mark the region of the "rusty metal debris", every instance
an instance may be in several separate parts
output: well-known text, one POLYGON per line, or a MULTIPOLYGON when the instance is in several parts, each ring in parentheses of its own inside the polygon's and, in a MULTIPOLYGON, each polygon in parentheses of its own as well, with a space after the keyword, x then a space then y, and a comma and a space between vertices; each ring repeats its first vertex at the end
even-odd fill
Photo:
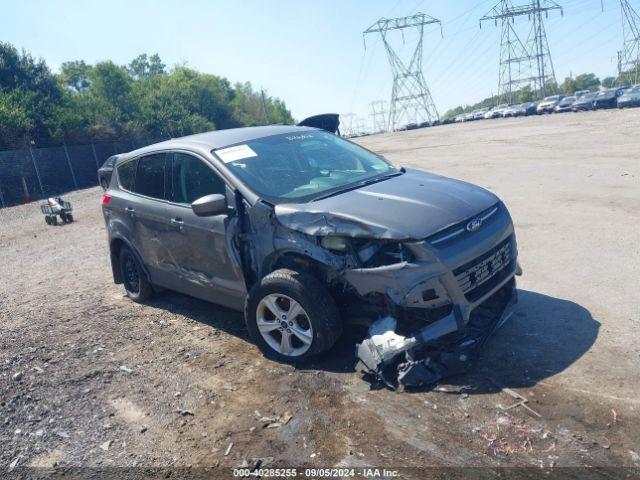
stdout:
MULTIPOLYGON (((506 407, 499 404, 498 408, 503 411, 508 411, 518 407, 522 407, 537 417, 542 419, 542 415, 527 405, 529 402, 528 398, 517 392, 516 391, 506 387, 500 387, 502 391, 506 393, 512 397, 517 399, 518 401, 515 403, 506 407)), ((494 381, 493 383, 497 385, 494 381)))

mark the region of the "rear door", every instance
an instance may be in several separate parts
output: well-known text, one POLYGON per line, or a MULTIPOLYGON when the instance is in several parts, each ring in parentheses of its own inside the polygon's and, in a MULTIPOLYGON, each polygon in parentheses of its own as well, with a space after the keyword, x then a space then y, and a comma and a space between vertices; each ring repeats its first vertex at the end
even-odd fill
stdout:
POLYGON ((155 153, 138 158, 133 191, 135 197, 127 213, 134 219, 134 237, 136 246, 154 282, 162 284, 162 265, 166 260, 167 250, 163 246, 161 240, 162 235, 168 228, 166 202, 165 173, 168 153, 155 153))
POLYGON ((212 166, 198 156, 182 152, 176 152, 171 155, 168 174, 169 200, 166 206, 171 227, 161 240, 166 247, 172 264, 168 266, 172 272, 173 280, 172 288, 178 291, 237 309, 243 303, 246 290, 242 273, 231 258, 228 245, 227 226, 231 219, 226 212, 210 217, 200 217, 194 214, 190 205, 194 200, 213 193, 226 195, 226 184, 212 166))

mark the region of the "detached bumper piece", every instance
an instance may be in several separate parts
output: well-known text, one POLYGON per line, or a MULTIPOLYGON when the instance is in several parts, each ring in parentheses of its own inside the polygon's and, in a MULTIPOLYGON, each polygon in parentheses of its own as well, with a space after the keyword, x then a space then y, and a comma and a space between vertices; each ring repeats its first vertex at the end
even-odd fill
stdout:
POLYGON ((479 356, 483 346, 492 333, 505 323, 512 314, 512 305, 518 301, 513 277, 498 290, 471 310, 468 323, 437 321, 423 328, 408 338, 395 333, 396 321, 393 317, 386 317, 375 322, 369 330, 370 336, 355 348, 359 359, 358 368, 371 383, 382 383, 394 390, 400 387, 418 387, 432 385, 444 378, 463 373, 471 368, 479 356))

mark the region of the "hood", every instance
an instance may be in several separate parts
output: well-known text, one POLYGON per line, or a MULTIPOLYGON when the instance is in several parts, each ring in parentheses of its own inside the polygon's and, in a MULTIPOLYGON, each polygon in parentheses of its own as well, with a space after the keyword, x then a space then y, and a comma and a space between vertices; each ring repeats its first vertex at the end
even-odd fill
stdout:
POLYGON ((339 118, 339 114, 328 113, 330 114, 321 114, 309 117, 299 122, 297 126, 303 126, 316 128, 324 130, 334 134, 339 133, 338 129, 340 124, 339 118))
POLYGON ((495 195, 480 187, 464 182, 409 168, 404 174, 366 186, 327 198, 303 204, 278 204, 275 208, 276 216, 280 223, 289 228, 312 236, 344 235, 350 237, 373 238, 400 240, 420 240, 479 213, 497 203, 498 199, 495 195))

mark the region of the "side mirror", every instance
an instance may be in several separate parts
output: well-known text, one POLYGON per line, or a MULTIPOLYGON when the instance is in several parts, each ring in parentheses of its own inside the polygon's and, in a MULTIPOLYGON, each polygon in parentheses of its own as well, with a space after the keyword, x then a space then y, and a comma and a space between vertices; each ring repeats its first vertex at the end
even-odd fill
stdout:
POLYGON ((227 207, 226 196, 219 194, 210 194, 194 201, 191 205, 193 212, 197 215, 203 217, 216 215, 224 212, 227 207))

